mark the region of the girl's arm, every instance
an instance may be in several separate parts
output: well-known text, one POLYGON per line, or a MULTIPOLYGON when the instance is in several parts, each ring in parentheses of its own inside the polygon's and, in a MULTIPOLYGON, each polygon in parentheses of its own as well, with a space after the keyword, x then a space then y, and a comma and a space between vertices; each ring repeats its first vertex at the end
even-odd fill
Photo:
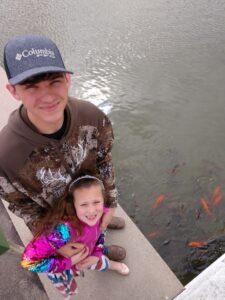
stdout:
POLYGON ((71 263, 71 259, 64 257, 57 253, 57 250, 70 241, 71 237, 70 231, 68 226, 64 224, 60 224, 48 235, 42 235, 37 238, 32 240, 26 247, 22 257, 21 265, 26 269, 33 272, 60 272, 66 269, 70 269, 72 264, 71 263))

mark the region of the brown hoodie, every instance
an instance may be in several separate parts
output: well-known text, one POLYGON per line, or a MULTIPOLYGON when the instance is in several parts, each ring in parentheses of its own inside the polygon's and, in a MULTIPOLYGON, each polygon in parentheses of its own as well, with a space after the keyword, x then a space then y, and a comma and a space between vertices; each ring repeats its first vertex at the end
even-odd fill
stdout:
POLYGON ((25 123, 21 117, 22 106, 11 114, 8 123, 2 130, 0 134, 0 196, 4 199, 9 202, 9 209, 18 216, 23 218, 26 224, 32 229, 32 222, 45 213, 53 204, 53 202, 59 200, 63 195, 69 183, 75 178, 81 175, 90 174, 99 177, 103 182, 106 190, 107 200, 106 205, 114 208, 117 204, 117 192, 115 188, 114 173, 111 154, 111 150, 114 138, 111 124, 107 116, 95 106, 88 102, 74 99, 70 99, 66 108, 68 119, 68 125, 65 133, 61 140, 55 140, 42 135, 38 133, 25 123))

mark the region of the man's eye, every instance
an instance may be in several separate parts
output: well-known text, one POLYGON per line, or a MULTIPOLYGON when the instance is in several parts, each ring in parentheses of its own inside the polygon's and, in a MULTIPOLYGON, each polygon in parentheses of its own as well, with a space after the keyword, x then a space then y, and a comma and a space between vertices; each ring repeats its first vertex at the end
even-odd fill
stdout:
POLYGON ((86 206, 88 205, 86 203, 79 205, 83 207, 86 206))
POLYGON ((61 81, 59 80, 55 80, 51 82, 51 85, 57 85, 61 83, 61 81))
POLYGON ((36 89, 38 87, 34 86, 26 86, 26 90, 32 91, 36 89))

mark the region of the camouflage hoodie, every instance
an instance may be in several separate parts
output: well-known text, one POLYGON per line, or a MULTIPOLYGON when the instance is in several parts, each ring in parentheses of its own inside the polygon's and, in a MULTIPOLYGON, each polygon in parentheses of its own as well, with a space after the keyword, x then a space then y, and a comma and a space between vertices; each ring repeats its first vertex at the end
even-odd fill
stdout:
POLYGON ((25 223, 32 229, 32 222, 42 215, 52 206, 53 202, 59 200, 64 193, 67 185, 75 178, 84 174, 90 174, 98 177, 103 181, 106 191, 107 199, 106 206, 114 208, 117 204, 117 192, 115 188, 111 151, 114 137, 110 121, 104 113, 91 103, 84 101, 74 99, 70 99, 66 108, 67 118, 68 118, 66 131, 61 140, 57 140, 49 138, 38 133, 21 118, 21 113, 23 106, 13 112, 10 117, 8 123, 2 130, 0 134, 0 196, 9 203, 9 209, 18 216, 24 219, 25 223))

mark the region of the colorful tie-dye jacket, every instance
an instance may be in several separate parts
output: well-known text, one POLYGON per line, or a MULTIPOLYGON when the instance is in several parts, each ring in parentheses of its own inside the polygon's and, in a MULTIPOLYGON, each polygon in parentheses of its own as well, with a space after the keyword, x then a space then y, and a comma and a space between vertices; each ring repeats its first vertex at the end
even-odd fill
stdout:
POLYGON ((53 206, 54 202, 61 199, 69 183, 74 179, 85 174, 90 174, 99 178, 103 181, 107 196, 106 207, 117 207, 117 192, 115 187, 114 174, 111 152, 114 138, 111 123, 107 116, 99 109, 94 105, 88 102, 70 98, 66 108, 67 122, 66 132, 60 140, 55 140, 36 132, 32 125, 26 117, 26 112, 23 106, 16 110, 12 113, 7 124, 0 133, 0 197, 9 203, 9 209, 18 216, 22 218, 31 230, 34 221, 42 216, 53 206))
MULTIPOLYGON (((22 257, 21 265, 26 269, 33 272, 52 272, 54 273, 61 272, 72 267, 71 259, 64 257, 59 254, 57 254, 57 250, 69 242, 77 242, 86 245, 89 250, 89 255, 98 257, 99 259, 102 255, 103 247, 103 241, 98 241, 101 233, 100 228, 100 221, 94 226, 90 226, 83 223, 82 231, 81 235, 78 236, 77 230, 68 222, 57 225, 53 231, 46 235, 41 235, 37 238, 32 240, 26 247, 22 257)), ((105 207, 104 212, 109 211, 105 207)))

